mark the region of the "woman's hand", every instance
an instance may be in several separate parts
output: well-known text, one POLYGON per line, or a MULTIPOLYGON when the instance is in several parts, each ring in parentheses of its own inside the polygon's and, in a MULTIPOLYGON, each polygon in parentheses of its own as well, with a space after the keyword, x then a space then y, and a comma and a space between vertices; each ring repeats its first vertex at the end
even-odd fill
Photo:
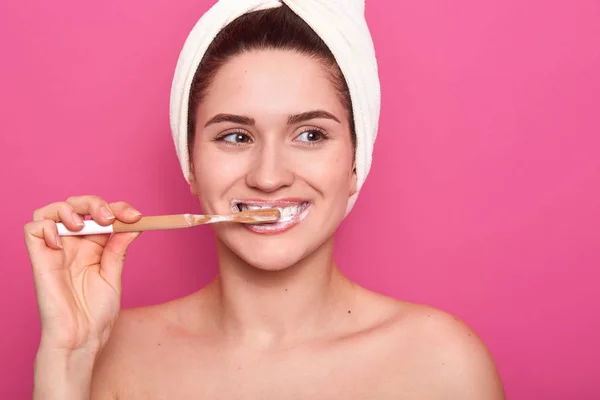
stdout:
POLYGON ((118 220, 128 223, 137 222, 142 215, 125 202, 108 203, 97 196, 70 197, 67 201, 50 204, 35 211, 31 222, 26 225, 24 230, 27 247, 33 268, 33 274, 42 331, 39 352, 69 354, 82 350, 87 354, 96 355, 106 343, 119 314, 121 294, 121 277, 127 248, 140 233, 118 233, 111 236, 103 235, 59 237, 55 222, 62 222, 71 232, 83 228, 83 217, 89 215, 98 224, 106 226, 118 220))

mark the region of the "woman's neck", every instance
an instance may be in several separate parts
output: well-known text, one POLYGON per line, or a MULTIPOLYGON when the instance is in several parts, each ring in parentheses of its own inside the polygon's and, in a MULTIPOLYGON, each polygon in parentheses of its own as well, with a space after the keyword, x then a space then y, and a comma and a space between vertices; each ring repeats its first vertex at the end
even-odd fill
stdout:
POLYGON ((340 273, 333 259, 333 238, 332 237, 317 250, 297 264, 280 271, 264 271, 247 264, 220 242, 218 244, 219 264, 219 275, 207 289, 214 305, 215 317, 225 335, 237 343, 266 348, 282 345, 318 336, 324 332, 335 333, 335 325, 347 318, 346 313, 352 306, 354 289, 353 284, 340 273))

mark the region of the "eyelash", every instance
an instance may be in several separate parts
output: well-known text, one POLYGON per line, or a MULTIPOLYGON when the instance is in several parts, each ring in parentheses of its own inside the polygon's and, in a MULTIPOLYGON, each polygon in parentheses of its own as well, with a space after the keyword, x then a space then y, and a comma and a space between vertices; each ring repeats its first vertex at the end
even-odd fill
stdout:
POLYGON ((296 137, 296 138, 308 132, 315 132, 320 133, 321 137, 318 141, 313 141, 303 142, 303 145, 314 146, 324 141, 329 140, 329 135, 323 129, 316 127, 307 127, 299 133, 296 137))
MULTIPOLYGON (((316 127, 307 127, 298 134, 296 138, 300 136, 309 132, 315 132, 320 133, 321 137, 318 141, 313 141, 301 142, 305 145, 310 146, 314 146, 325 140, 329 140, 329 135, 323 129, 316 127)), ((248 133, 242 130, 234 130, 225 132, 218 136, 213 140, 223 142, 230 146, 243 146, 249 143, 242 143, 226 141, 225 140, 226 137, 236 134, 240 134, 245 136, 249 138, 252 143, 252 139, 248 133)))
POLYGON ((216 141, 223 142, 227 145, 232 146, 243 146, 247 144, 249 143, 242 143, 225 141, 224 139, 229 136, 235 134, 240 134, 246 136, 252 141, 252 139, 249 134, 245 131, 241 130, 232 130, 234 131, 229 131, 225 132, 220 135, 216 136, 214 140, 216 141))

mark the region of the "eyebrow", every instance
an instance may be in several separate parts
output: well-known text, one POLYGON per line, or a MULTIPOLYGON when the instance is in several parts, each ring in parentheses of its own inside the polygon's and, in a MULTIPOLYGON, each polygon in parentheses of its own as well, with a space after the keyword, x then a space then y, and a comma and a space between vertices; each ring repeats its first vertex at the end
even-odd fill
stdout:
POLYGON ((255 125, 255 120, 251 117, 229 114, 217 114, 210 119, 205 125, 205 127, 210 126, 208 125, 224 122, 230 122, 245 125, 255 125))
POLYGON ((309 120, 316 119, 330 119, 340 123, 339 119, 332 114, 326 111, 322 110, 313 110, 315 111, 310 111, 294 115, 288 116, 288 124, 295 124, 309 120))
MULTIPOLYGON (((322 110, 315 110, 289 116, 287 123, 290 125, 295 124, 314 119, 330 119, 335 121, 341 123, 339 119, 329 112, 322 110)), ((220 113, 212 117, 205 125, 206 128, 208 125, 224 122, 230 122, 245 125, 255 125, 255 119, 247 116, 220 113)))

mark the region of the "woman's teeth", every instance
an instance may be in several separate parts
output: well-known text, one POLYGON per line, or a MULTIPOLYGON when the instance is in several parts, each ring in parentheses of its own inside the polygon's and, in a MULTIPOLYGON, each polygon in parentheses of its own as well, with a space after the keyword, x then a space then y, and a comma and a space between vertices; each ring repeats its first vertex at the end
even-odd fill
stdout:
POLYGON ((270 208, 277 208, 280 212, 281 216, 278 222, 286 222, 290 220, 301 213, 305 209, 308 204, 307 202, 302 202, 304 203, 296 204, 284 207, 276 207, 269 205, 248 205, 241 203, 238 204, 238 209, 241 211, 246 211, 263 209, 270 208))

